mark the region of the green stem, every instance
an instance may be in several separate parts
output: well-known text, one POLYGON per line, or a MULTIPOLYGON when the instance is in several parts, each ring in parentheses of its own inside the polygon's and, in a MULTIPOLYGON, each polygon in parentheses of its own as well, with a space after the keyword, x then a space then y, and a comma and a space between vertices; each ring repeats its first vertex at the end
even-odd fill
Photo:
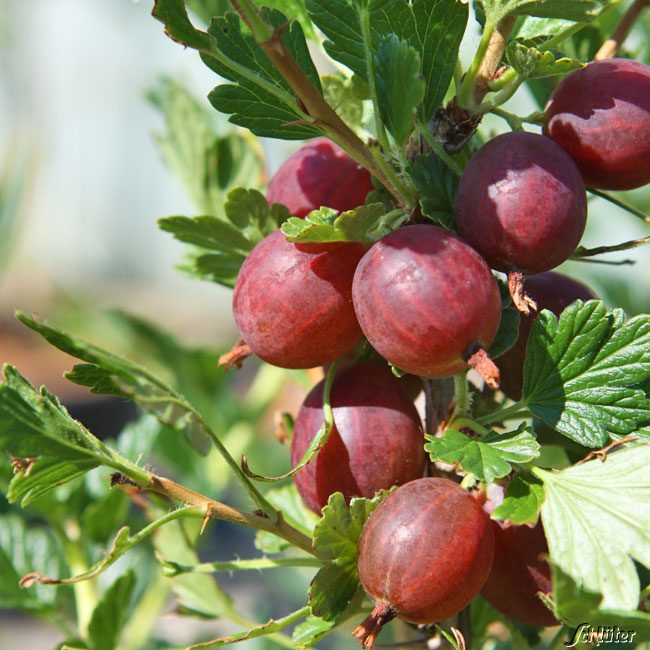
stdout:
POLYGON ((443 148, 433 135, 430 130, 425 124, 418 120, 416 124, 416 127, 418 131, 437 156, 446 164, 448 168, 458 176, 462 175, 463 170, 460 166, 450 155, 445 152, 443 148))
POLYGON ((517 78, 518 74, 515 70, 511 68, 503 73, 503 74, 496 79, 488 81, 487 84, 491 92, 495 92, 499 90, 508 85, 517 78))
POLYGON ((587 191, 592 194, 601 198, 619 207, 637 217, 647 223, 650 223, 650 215, 645 213, 631 205, 615 197, 594 188, 588 187, 587 191))
POLYGON ((379 110, 379 101, 377 92, 375 71, 372 55, 373 51, 370 28, 370 13, 367 8, 363 7, 358 9, 358 16, 361 28, 361 32, 364 45, 364 51, 366 67, 366 71, 369 87, 371 101, 373 106, 374 116, 377 138, 384 152, 388 153, 390 150, 390 145, 388 139, 381 117, 379 110))
POLYGON ((399 193, 405 209, 410 210, 416 204, 417 200, 410 189, 404 184, 390 164, 385 159, 380 149, 376 146, 370 146, 369 150, 377 165, 382 171, 385 176, 389 179, 392 186, 396 188, 399 193))
POLYGON ((476 419, 480 424, 487 425, 498 422, 504 421, 507 419, 513 419, 517 417, 521 417, 529 414, 526 401, 523 399, 507 407, 498 410, 476 419))
POLYGON ((262 19, 256 6, 251 0, 230 0, 233 6, 240 15, 249 28, 252 34, 257 42, 264 42, 270 40, 273 36, 274 30, 272 26, 267 23, 262 19))
POLYGON ((523 131, 523 120, 514 114, 504 110, 498 108, 494 108, 491 112, 496 115, 500 117, 506 121, 513 132, 519 131, 523 131))
POLYGON ((462 84, 463 72, 462 62, 460 60, 457 56, 454 69, 454 85, 456 93, 459 92, 462 84))
POLYGON ((492 35, 495 29, 495 25, 487 22, 484 27, 483 33, 474 57, 470 66, 462 81, 460 90, 457 95, 458 106, 471 110, 475 107, 474 94, 474 87, 475 81, 488 49, 492 35))
POLYGON ((288 567, 321 567, 324 563, 320 560, 313 557, 293 557, 291 558, 259 558, 244 560, 237 560, 218 562, 210 562, 193 565, 183 565, 172 562, 163 561, 163 574, 169 577, 186 573, 211 573, 250 570, 258 570, 288 567))
POLYGON ((491 111, 495 108, 508 101, 516 92, 524 81, 521 77, 517 76, 514 80, 497 92, 489 95, 487 99, 477 106, 476 111, 482 113, 486 113, 491 111))
POLYGON ((608 253, 616 252, 633 249, 645 245, 650 244, 650 236, 643 238, 632 240, 615 245, 590 248, 579 247, 570 258, 575 259, 580 259, 608 253))
MULTIPOLYGON (((86 581, 73 584, 73 589, 75 598, 78 632, 83 639, 88 637, 88 627, 94 610, 99 601, 99 594, 95 582, 86 581)), ((80 543, 81 532, 77 521, 69 521, 65 523, 63 532, 66 538, 63 547, 69 569, 73 575, 84 573, 88 570, 88 558, 80 543)))
POLYGON ((454 418, 449 425, 448 428, 453 429, 458 431, 464 428, 468 428, 482 435, 486 435, 492 432, 491 431, 477 422, 478 421, 468 418, 461 417, 459 418, 454 418))
POLYGON ((569 628, 564 623, 558 631, 551 640, 548 646, 547 650, 556 650, 556 648, 560 648, 563 640, 566 635, 569 628))
POLYGON ((467 376, 467 372, 460 372, 453 376, 454 386, 454 392, 456 405, 455 412, 460 415, 463 416, 467 414, 469 406, 469 394, 467 376))

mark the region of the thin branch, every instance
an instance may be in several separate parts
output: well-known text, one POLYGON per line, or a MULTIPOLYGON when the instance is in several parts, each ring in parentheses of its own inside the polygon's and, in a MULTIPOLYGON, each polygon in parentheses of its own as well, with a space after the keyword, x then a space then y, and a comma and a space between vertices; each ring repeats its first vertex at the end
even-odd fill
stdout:
POLYGON ((286 540, 310 554, 315 555, 312 540, 307 536, 286 522, 280 514, 276 522, 264 515, 245 512, 205 496, 163 477, 152 475, 150 484, 139 488, 145 491, 151 491, 194 507, 203 508, 206 521, 212 518, 223 520, 272 533, 286 540))
POLYGON ((644 9, 650 6, 650 0, 635 0, 626 12, 612 34, 603 44, 597 52, 595 56, 595 60, 601 60, 611 58, 615 56, 630 32, 634 24, 644 9))
POLYGON ((269 25, 263 20, 254 4, 249 0, 231 0, 234 7, 249 27, 256 41, 293 90, 314 125, 320 127, 334 141, 347 151, 354 160, 364 167, 383 184, 402 206, 411 208, 412 204, 391 181, 378 164, 367 147, 348 125, 342 121, 334 109, 328 104, 297 63, 282 41, 282 27, 273 31, 269 37, 269 25))
POLYGON ((601 198, 619 207, 642 220, 647 223, 650 223, 650 215, 645 213, 631 205, 613 196, 591 187, 587 187, 587 191, 592 194, 601 198))
POLYGON ((626 250, 630 250, 650 243, 650 236, 648 236, 643 238, 627 241, 620 244, 608 246, 603 246, 591 248, 580 247, 575 251, 570 259, 577 260, 592 257, 598 255, 626 250))
POLYGON ((491 36, 486 52, 478 71, 474 84, 474 101, 479 105, 490 89, 488 83, 492 80, 497 69, 500 63, 511 32, 514 26, 517 17, 513 15, 505 18, 499 22, 491 36))

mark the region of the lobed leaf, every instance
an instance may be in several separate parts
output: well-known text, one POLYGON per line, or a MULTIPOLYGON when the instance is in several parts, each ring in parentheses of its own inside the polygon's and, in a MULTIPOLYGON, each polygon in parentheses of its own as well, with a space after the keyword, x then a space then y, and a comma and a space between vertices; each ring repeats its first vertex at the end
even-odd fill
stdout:
POLYGON ((364 80, 368 80, 367 55, 371 58, 378 53, 382 39, 392 34, 415 50, 420 59, 420 72, 425 84, 425 93, 418 113, 421 120, 427 122, 443 101, 452 78, 455 61, 468 18, 468 4, 454 0, 398 0, 388 3, 381 0, 371 0, 365 3, 342 0, 306 0, 306 6, 311 18, 327 39, 323 45, 330 56, 345 65, 364 80), (370 27, 371 44, 365 44, 362 34, 361 22, 367 10, 370 27))
POLYGON ((583 589, 602 594, 602 607, 608 609, 634 610, 638 606, 640 587, 634 561, 650 567, 650 450, 650 444, 637 444, 609 454, 604 461, 596 460, 577 465, 559 472, 550 472, 535 468, 534 473, 543 481, 546 497, 541 510, 551 560, 583 589))
POLYGON ((544 500, 544 490, 542 482, 533 475, 519 473, 508 484, 505 491, 505 500, 492 512, 491 517, 497 520, 508 520, 518 525, 533 524, 537 522, 542 504, 544 500))
POLYGON ((429 442, 424 447, 429 454, 432 461, 440 461, 453 464, 459 464, 466 473, 474 474, 478 479, 489 483, 510 473, 513 463, 523 463, 531 461, 539 455, 539 446, 534 437, 527 430, 527 426, 524 422, 516 431, 500 434, 492 432, 479 439, 474 439, 459 431, 447 429, 442 437, 428 437, 429 442))
POLYGON ((311 613, 327 621, 336 620, 350 605, 359 587, 356 558, 357 546, 365 522, 387 493, 382 493, 372 499, 353 498, 348 507, 342 494, 338 492, 329 497, 328 505, 323 508, 323 517, 314 530, 314 545, 317 556, 329 562, 314 577, 309 590, 311 613))
POLYGON ((601 301, 576 301, 565 310, 558 321, 552 313, 545 310, 534 320, 527 346, 523 390, 524 400, 533 414, 564 435, 587 447, 602 447, 610 436, 628 435, 650 420, 650 401, 639 385, 650 377, 650 316, 642 315, 625 321, 623 312, 609 312, 601 301))
POLYGON ((413 129, 415 111, 424 98, 426 88, 421 73, 421 61, 417 50, 393 34, 389 34, 381 40, 375 58, 376 81, 378 102, 381 120, 393 137, 398 149, 403 150, 413 129))
POLYGON ((415 162, 409 165, 408 172, 421 196, 420 203, 423 214, 436 224, 446 228, 453 229, 455 222, 455 199, 458 182, 458 177, 434 153, 418 157, 415 162))
POLYGON ((224 208, 223 218, 208 216, 199 216, 191 218, 182 216, 174 216, 161 219, 158 224, 162 230, 171 233, 177 240, 214 252, 194 254, 191 264, 186 269, 191 273, 227 286, 233 286, 240 268, 248 254, 259 241, 279 227, 290 216, 285 207, 279 204, 269 206, 264 196, 256 190, 237 188, 229 192, 224 208))
POLYGON ((525 79, 539 78, 558 75, 564 75, 575 70, 583 68, 586 64, 576 59, 564 56, 554 51, 541 51, 525 43, 514 41, 506 48, 506 57, 509 64, 525 79))
POLYGON ((576 640, 587 641, 585 635, 592 629, 597 629, 599 625, 609 628, 617 626, 626 632, 630 630, 635 633, 629 641, 639 642, 650 640, 650 613, 638 611, 607 609, 600 609, 602 594, 587 590, 578 586, 574 580, 555 564, 551 562, 553 592, 552 598, 557 617, 571 626, 577 628, 573 633, 572 641, 576 640))
MULTIPOLYGON (((165 25, 165 30, 170 37, 188 47, 198 50, 205 64, 222 77, 233 83, 219 85, 210 92, 209 100, 216 109, 231 116, 229 121, 250 130, 254 135, 287 139, 304 139, 319 135, 320 131, 309 124, 292 90, 251 35, 243 31, 239 17, 234 12, 214 17, 207 33, 195 28, 188 17, 183 0, 156 0, 152 14, 165 25)), ((321 91, 319 78, 310 56, 302 29, 297 21, 293 21, 281 34, 283 43, 316 88, 321 91)), ((264 16, 277 28, 287 22, 286 16, 276 10, 265 10, 264 16)))
POLYGON ((238 185, 258 189, 263 181, 264 168, 261 148, 252 136, 221 123, 214 111, 197 101, 183 85, 171 79, 162 79, 148 94, 148 99, 164 115, 165 129, 154 136, 165 163, 184 185, 197 213, 224 218, 224 205, 227 193, 238 185))
POLYGON ((394 211, 387 214, 384 205, 380 203, 371 204, 340 213, 332 208, 323 207, 310 213, 303 219, 295 217, 289 218, 282 226, 282 230, 289 241, 301 243, 325 243, 345 241, 355 241, 370 244, 404 223, 409 216, 399 211, 394 211))
POLYGON ((135 574, 132 569, 115 580, 109 588, 103 595, 100 601, 95 608, 88 626, 88 632, 93 645, 93 650, 114 650, 118 645, 120 634, 130 612, 130 602, 135 586, 135 574))

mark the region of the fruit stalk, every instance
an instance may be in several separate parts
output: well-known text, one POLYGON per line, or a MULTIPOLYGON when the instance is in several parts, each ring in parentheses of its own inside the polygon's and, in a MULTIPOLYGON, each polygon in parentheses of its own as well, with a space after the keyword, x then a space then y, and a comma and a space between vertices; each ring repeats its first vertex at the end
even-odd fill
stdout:
POLYGON ((221 519, 230 522, 273 533, 295 545, 311 555, 315 555, 312 540, 301 532, 290 525, 281 516, 275 522, 267 516, 242 511, 193 491, 169 479, 152 474, 148 486, 136 486, 145 491, 150 491, 195 507, 205 508, 206 514, 206 521, 211 518, 221 519))
POLYGON ((281 36, 284 27, 274 31, 261 17, 257 9, 250 0, 231 0, 232 5, 249 28, 256 41, 293 90, 307 113, 316 125, 323 129, 330 138, 349 153, 352 158, 372 173, 387 189, 402 206, 410 207, 408 197, 404 196, 376 162, 371 153, 362 141, 346 123, 341 120, 336 112, 325 100, 308 78, 291 55, 282 41, 281 36))
POLYGON ((601 60, 611 58, 615 56, 630 32, 634 24, 644 9, 650 6, 650 0, 635 0, 628 9, 610 37, 602 45, 597 52, 594 58, 596 60, 601 60))

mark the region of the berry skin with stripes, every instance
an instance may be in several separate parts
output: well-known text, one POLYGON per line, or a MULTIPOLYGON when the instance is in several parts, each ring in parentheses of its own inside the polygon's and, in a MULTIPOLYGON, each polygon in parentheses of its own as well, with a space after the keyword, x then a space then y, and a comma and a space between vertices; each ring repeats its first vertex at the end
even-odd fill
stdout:
POLYGON ((360 339, 361 333, 351 300, 352 279, 357 265, 366 249, 359 243, 295 244, 287 241, 283 233, 279 230, 269 235, 254 248, 241 267, 234 290, 233 309, 235 320, 245 342, 257 356, 271 364, 286 368, 309 368, 328 363, 349 352, 360 339))
POLYGON ((457 225, 460 236, 481 254, 492 268, 499 271, 533 274, 551 270, 569 258, 579 243, 585 228, 587 212, 586 189, 578 168, 568 154, 550 138, 534 133, 515 132, 500 135, 490 140, 473 156, 463 172, 458 188, 456 206, 457 225))
POLYGON ((358 266, 353 282, 353 302, 360 326, 372 346, 388 361, 403 371, 424 377, 439 377, 450 376, 468 368, 467 360, 478 348, 487 349, 495 337, 501 317, 501 300, 497 284, 484 260, 462 240, 448 230, 432 225, 411 225, 392 232, 373 245, 358 266))
POLYGON ((468 605, 481 589, 489 574, 494 550, 494 536, 489 517, 475 498, 453 481, 441 478, 423 478, 406 484, 388 496, 375 510, 365 525, 358 547, 358 570, 362 585, 375 604, 373 612, 353 633, 364 647, 371 648, 382 625, 396 616, 411 623, 432 624, 452 616, 468 605))
POLYGON ((595 61, 567 76, 554 91, 547 105, 545 132, 569 154, 578 166, 587 185, 603 189, 627 190, 650 184, 650 66, 638 61, 617 58, 595 61))
MULTIPOLYGON (((308 507, 319 514, 333 492, 342 492, 348 502, 353 497, 372 498, 376 492, 422 477, 425 465, 424 440, 421 421, 413 402, 386 364, 363 363, 338 371, 335 377, 330 394, 334 425, 327 442, 314 459, 294 476, 297 488, 308 507)), ((307 396, 296 418, 291 446, 291 462, 293 468, 299 463, 324 421, 323 402, 323 380, 307 396)))
POLYGON ((284 162, 269 182, 267 190, 267 200, 269 204, 278 203, 284 204, 293 216, 304 217, 310 212, 324 206, 341 211, 350 210, 364 204, 367 194, 373 190, 370 173, 359 165, 341 148, 326 138, 317 138, 299 149, 284 162))

